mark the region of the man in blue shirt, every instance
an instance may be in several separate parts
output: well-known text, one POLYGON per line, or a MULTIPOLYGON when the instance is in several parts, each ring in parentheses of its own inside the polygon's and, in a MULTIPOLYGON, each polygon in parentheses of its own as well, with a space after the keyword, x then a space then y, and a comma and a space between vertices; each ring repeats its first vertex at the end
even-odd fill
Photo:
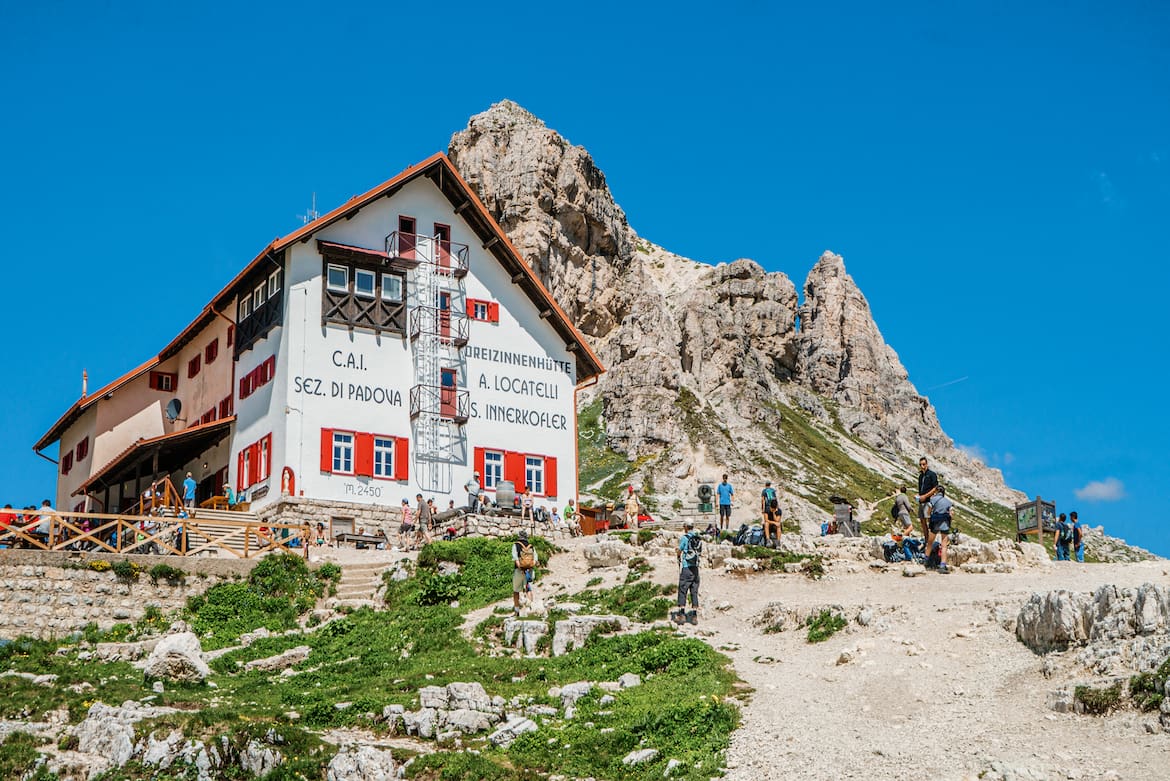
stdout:
POLYGON ((720 529, 729 529, 732 501, 734 494, 734 489, 728 481, 728 474, 722 475, 722 482, 718 484, 716 491, 717 492, 719 509, 719 525, 720 529))
POLYGON ((196 489, 196 481, 194 480, 191 472, 187 472, 186 477, 183 483, 184 493, 184 503, 187 508, 194 508, 196 489))
POLYGON ((1073 525, 1073 542, 1076 561, 1084 563, 1084 543, 1083 526, 1080 522, 1076 511, 1074 511, 1069 514, 1073 525))

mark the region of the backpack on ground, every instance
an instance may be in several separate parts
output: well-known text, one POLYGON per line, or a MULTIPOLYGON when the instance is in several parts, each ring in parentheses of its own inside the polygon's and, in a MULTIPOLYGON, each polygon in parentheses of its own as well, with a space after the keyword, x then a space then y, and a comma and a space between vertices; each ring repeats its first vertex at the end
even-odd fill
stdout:
POLYGON ((763 526, 754 523, 749 529, 745 537, 745 544, 759 546, 764 544, 765 540, 765 536, 763 526))
POLYGON ((525 570, 532 570, 535 566, 535 557, 532 545, 525 545, 517 542, 518 547, 518 551, 517 568, 525 570))
POLYGON ((887 541, 882 544, 883 554, 884 561, 891 563, 899 562, 904 560, 904 555, 902 543, 891 541, 887 541))
POLYGON ((749 528, 747 524, 742 524, 738 531, 736 532, 733 543, 735 546, 747 544, 747 539, 749 528))

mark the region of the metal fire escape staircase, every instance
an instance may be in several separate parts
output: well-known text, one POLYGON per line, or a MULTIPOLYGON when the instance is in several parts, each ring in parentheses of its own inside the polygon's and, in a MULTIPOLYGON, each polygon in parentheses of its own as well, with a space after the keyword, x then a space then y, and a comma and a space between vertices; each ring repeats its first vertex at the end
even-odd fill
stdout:
POLYGON ((413 244, 413 255, 417 263, 408 280, 409 314, 408 331, 412 346, 415 382, 410 391, 409 403, 413 429, 414 475, 420 489, 447 494, 452 488, 454 464, 466 462, 466 440, 463 427, 469 416, 469 392, 451 384, 451 378, 464 379, 462 348, 467 344, 469 332, 464 284, 468 257, 467 247, 434 237, 393 234, 387 237, 387 253, 397 254, 413 244))

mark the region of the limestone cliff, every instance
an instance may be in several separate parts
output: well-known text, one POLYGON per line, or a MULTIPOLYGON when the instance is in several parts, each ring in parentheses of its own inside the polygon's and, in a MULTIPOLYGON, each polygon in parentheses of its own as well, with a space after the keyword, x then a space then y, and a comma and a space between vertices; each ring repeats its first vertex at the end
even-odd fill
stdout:
MULTIPOLYGON (((767 477, 779 480, 799 518, 820 518, 830 493, 873 501, 886 494, 893 481, 913 477, 913 462, 924 452, 938 463, 948 482, 978 499, 1006 505, 1021 496, 1004 485, 1001 474, 965 457, 942 431, 932 406, 913 386, 893 349, 885 344, 861 292, 846 272, 841 256, 826 251, 806 276, 803 306, 791 279, 747 259, 714 266, 677 256, 636 236, 591 156, 512 101, 502 101, 474 118, 450 140, 449 156, 604 361, 609 371, 583 395, 583 404, 602 399, 605 447, 627 456, 629 479, 649 484, 676 509, 693 494, 696 481, 716 478, 725 469, 750 485, 767 477)), ((661 501, 658 509, 669 515, 672 509, 661 501)))

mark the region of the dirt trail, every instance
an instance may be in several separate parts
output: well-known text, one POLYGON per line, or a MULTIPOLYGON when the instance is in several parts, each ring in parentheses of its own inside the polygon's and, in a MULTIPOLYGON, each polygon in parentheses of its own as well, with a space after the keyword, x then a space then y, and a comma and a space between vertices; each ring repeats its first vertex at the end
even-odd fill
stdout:
MULTIPOLYGON (((701 593, 703 608, 700 626, 684 628, 728 654, 741 678, 754 689, 744 709, 742 727, 733 734, 727 762, 729 781, 763 781, 767 779, 974 779, 995 761, 1036 778, 1101 778, 1113 770, 1121 780, 1164 781, 1170 777, 1170 734, 1148 734, 1143 726, 1157 717, 1130 711, 1104 718, 1058 714, 1047 708, 1046 694, 1066 681, 1042 677, 1041 660, 998 623, 993 608, 1013 617, 1031 592, 1058 589, 1090 591, 1102 585, 1136 586, 1146 582, 1170 584, 1170 561, 1120 565, 1063 564, 1011 573, 902 576, 900 566, 879 573, 857 563, 833 563, 826 578, 815 582, 801 575, 759 574, 742 577, 704 569, 701 593), (765 634, 751 623, 771 601, 808 609, 839 604, 852 620, 865 607, 873 615, 868 627, 851 624, 824 643, 808 644, 802 630, 765 634), (846 651, 853 660, 838 664, 846 651)), ((573 540, 566 553, 554 557, 547 581, 572 594, 600 575, 606 588, 624 579, 625 567, 589 572, 578 549, 589 541, 573 540)), ((652 558, 655 582, 675 582, 678 572, 667 558, 652 558)))

